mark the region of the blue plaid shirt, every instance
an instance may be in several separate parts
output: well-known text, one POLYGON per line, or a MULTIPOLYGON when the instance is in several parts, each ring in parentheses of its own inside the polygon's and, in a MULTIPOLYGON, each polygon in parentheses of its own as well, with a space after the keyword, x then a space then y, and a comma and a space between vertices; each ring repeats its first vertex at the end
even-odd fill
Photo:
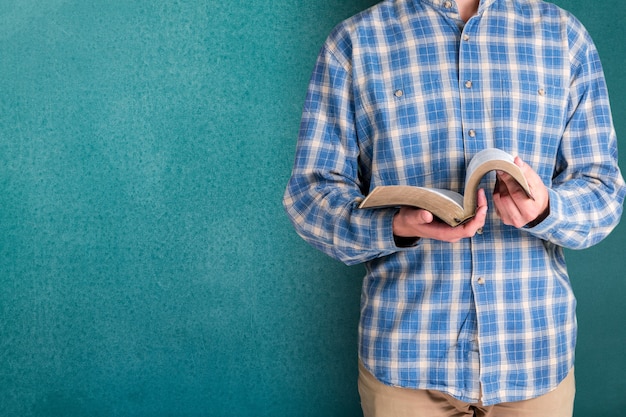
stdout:
MULTIPOLYGON (((477 14, 464 25, 452 0, 388 0, 340 24, 325 42, 314 69, 303 113, 295 164, 284 198, 285 207, 299 234, 315 247, 348 264, 365 263, 366 271, 362 291, 359 354, 364 364, 382 383, 409 388, 440 390, 468 403, 482 400, 485 405, 534 398, 555 388, 573 367, 576 336, 575 300, 565 265, 562 247, 581 249, 601 241, 618 223, 626 190, 617 162, 616 139, 601 65, 594 44, 581 24, 567 12, 538 0, 482 0, 477 14), (358 210, 357 205, 377 185, 408 184, 462 191, 466 164, 476 152, 488 147, 497 147, 519 156, 534 168, 549 188, 550 214, 540 225, 518 229, 504 225, 491 208, 482 234, 453 244, 423 239, 410 249, 395 246, 391 220, 398 209, 358 210)), ((486 190, 493 189, 494 176, 487 176, 482 183, 486 190)))

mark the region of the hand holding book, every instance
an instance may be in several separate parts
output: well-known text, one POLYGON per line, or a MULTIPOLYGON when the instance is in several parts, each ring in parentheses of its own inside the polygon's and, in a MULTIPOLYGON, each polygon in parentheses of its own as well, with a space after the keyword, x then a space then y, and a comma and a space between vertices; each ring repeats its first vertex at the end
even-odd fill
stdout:
MULTIPOLYGON (((429 238, 453 243, 465 238, 472 237, 477 233, 482 233, 482 228, 485 222, 487 213, 487 202, 484 190, 480 188, 477 193, 477 207, 475 215, 462 224, 453 227, 441 221, 436 221, 432 213, 426 210, 410 206, 401 206, 393 221, 393 228, 394 236, 403 238, 404 242, 408 237, 412 237, 414 241, 420 238, 429 238)), ((412 246, 410 244, 398 246, 412 246)))
POLYGON ((486 215, 486 199, 478 187, 482 178, 487 172, 496 170, 498 179, 494 193, 494 202, 496 211, 505 224, 521 227, 531 222, 543 219, 549 209, 547 189, 537 174, 518 157, 514 158, 502 150, 493 148, 483 150, 475 155, 468 165, 466 176, 464 197, 454 191, 401 185, 376 187, 358 207, 363 208, 392 207, 397 206, 402 207, 397 219, 399 225, 436 224, 431 221, 433 215, 453 227, 464 225, 454 235, 450 241, 458 240, 455 236, 467 237, 472 235, 484 225, 484 217, 474 221, 474 217, 486 215), (538 190, 539 199, 535 199, 534 190, 538 190))
POLYGON ((513 162, 519 167, 527 181, 528 187, 528 194, 512 176, 506 172, 498 171, 496 184, 493 193, 493 199, 497 214, 504 223, 518 228, 526 226, 531 227, 536 226, 548 216, 550 211, 549 196, 547 188, 539 176, 529 165, 525 163, 517 156, 513 162))

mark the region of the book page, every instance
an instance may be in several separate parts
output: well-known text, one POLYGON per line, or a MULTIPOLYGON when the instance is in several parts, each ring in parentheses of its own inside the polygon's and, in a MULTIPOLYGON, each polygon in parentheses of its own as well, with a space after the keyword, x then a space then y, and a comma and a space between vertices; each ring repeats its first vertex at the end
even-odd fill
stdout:
POLYGON ((531 199, 532 197, 529 186, 520 167, 515 165, 513 156, 502 150, 494 148, 488 148, 477 153, 472 159, 468 165, 465 182, 464 199, 465 216, 469 216, 476 211, 476 195, 480 181, 487 172, 495 170, 499 170, 504 171, 511 175, 520 185, 531 199))
POLYGON ((466 182, 465 180, 466 188, 468 182, 472 177, 472 173, 479 167, 485 164, 490 161, 495 160, 500 160, 514 165, 514 160, 513 156, 506 152, 502 150, 495 148, 489 148, 481 151, 476 154, 471 160, 468 165, 466 172, 466 182))
POLYGON ((461 219, 463 212, 462 206, 463 196, 453 191, 442 189, 432 189, 421 187, 402 185, 394 186, 378 186, 360 203, 359 208, 373 208, 390 207, 409 206, 421 208, 429 211, 435 216, 451 225, 455 225, 460 222, 456 219, 461 219))

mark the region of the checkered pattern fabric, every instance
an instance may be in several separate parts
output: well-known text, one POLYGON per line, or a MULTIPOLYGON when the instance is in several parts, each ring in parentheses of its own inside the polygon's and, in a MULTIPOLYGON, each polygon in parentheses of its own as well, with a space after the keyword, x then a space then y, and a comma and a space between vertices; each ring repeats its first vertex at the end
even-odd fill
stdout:
MULTIPOLYGON (((576 334, 575 301, 561 248, 585 248, 602 240, 618 223, 626 190, 617 162, 616 140, 604 78, 596 49, 585 29, 568 13, 551 4, 536 0, 482 0, 477 14, 464 24, 453 0, 392 0, 382 2, 337 26, 323 45, 313 72, 304 108, 293 172, 284 197, 285 208, 300 235, 318 249, 348 264, 366 263, 362 294, 359 353, 364 365, 383 383, 407 388, 440 390, 469 403, 481 399, 485 405, 534 398, 556 387, 573 365, 576 334), (550 190, 550 215, 534 228, 516 229, 503 224, 491 208, 482 234, 453 244, 424 239, 408 249, 395 247, 391 224, 397 208, 366 210, 356 208, 365 195, 377 185, 407 184, 463 191, 465 166, 474 154, 487 147, 497 147, 519 156, 537 172, 550 190)), ((488 175, 481 185, 488 191, 493 188, 494 177, 488 175)))

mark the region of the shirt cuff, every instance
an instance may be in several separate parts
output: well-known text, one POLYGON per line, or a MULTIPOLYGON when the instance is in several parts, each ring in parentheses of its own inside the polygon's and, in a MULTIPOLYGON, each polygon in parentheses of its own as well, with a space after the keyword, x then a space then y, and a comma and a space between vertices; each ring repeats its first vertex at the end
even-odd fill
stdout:
POLYGON ((371 239, 375 246, 379 247, 380 249, 396 251, 399 249, 406 249, 414 247, 417 245, 420 239, 419 237, 404 237, 393 235, 393 220, 398 211, 398 208, 382 208, 372 210, 373 214, 376 218, 371 224, 379 226, 372 229, 371 239))
POLYGON ((549 212, 545 218, 538 222, 533 221, 522 228, 545 240, 549 239, 552 230, 557 226, 559 217, 558 213, 561 211, 561 205, 557 194, 552 190, 548 188, 549 198, 549 212))

